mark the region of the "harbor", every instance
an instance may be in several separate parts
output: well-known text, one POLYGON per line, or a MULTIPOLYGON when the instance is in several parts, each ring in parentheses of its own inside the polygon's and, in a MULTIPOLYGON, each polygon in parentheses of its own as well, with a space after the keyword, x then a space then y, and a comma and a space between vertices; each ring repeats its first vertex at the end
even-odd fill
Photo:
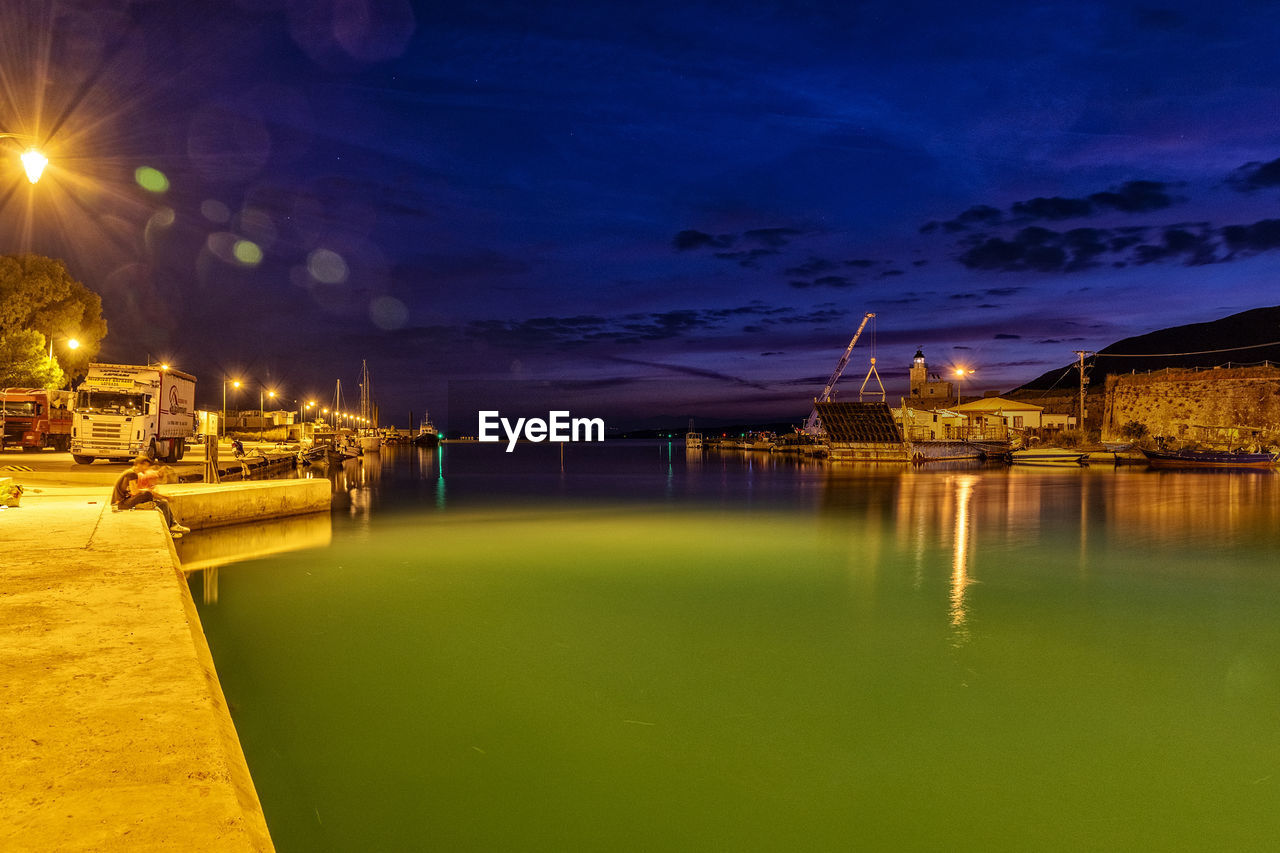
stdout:
POLYGON ((1280 832, 1280 618, 1280 312, 1270 267, 1280 259, 1280 142, 1269 122, 1279 5, 1043 1, 1033 4, 469 2, 193 3, 25 0, 0 9, 0 731, 0 852, 444 853, 1267 850, 1280 832))

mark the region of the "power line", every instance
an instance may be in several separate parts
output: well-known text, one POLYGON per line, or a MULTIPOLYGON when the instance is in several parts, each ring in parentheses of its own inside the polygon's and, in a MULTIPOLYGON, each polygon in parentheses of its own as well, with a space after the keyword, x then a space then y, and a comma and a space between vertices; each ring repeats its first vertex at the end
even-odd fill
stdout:
POLYGON ((1130 357, 1141 358, 1171 357, 1204 354, 1211 354, 1276 346, 1280 345, 1280 341, 1267 343, 1202 351, 1174 353, 1140 354, 1116 353, 1107 353, 1103 352, 1095 353, 1095 357, 1116 358, 1130 357))

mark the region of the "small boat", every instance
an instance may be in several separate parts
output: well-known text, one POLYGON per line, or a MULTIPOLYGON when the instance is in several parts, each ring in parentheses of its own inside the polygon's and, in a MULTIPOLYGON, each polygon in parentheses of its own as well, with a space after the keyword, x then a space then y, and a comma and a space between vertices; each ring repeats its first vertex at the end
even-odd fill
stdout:
POLYGON ((1161 468, 1230 468, 1271 469, 1276 465, 1277 454, 1269 452, 1194 450, 1150 450, 1142 449, 1143 453, 1152 467, 1161 468))
POLYGON ((687 432, 685 438, 685 444, 686 450, 701 450, 703 446, 703 437, 701 433, 695 432, 687 432))
POLYGON ((435 447, 439 445, 440 436, 430 419, 428 413, 424 410, 422 419, 417 433, 411 440, 412 444, 419 447, 435 447))
POLYGON ((1059 448, 1048 447, 1046 448, 1017 450, 1010 454, 1011 464, 1042 466, 1067 467, 1084 465, 1088 454, 1059 448))

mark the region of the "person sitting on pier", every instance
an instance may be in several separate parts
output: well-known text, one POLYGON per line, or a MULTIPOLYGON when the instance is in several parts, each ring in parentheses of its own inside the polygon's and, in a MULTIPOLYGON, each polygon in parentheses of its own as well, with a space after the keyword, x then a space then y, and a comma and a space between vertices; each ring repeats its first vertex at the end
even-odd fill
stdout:
POLYGON ((189 532, 189 528, 177 523, 174 519, 167 501, 147 488, 139 488, 139 482, 146 484, 152 479, 148 474, 152 461, 148 456, 140 455, 134 459, 132 467, 124 472, 117 480, 113 488, 111 500, 114 510, 127 510, 149 502, 154 504, 164 517, 174 538, 180 538, 183 533, 189 532))

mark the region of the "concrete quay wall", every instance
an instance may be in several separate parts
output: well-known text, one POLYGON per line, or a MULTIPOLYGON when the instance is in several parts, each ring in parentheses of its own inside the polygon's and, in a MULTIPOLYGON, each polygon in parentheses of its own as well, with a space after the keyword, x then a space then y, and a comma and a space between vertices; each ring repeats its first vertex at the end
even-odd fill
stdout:
POLYGON ((187 527, 198 529, 329 511, 332 495, 330 480, 321 478, 308 479, 240 482, 228 485, 210 484, 167 484, 156 487, 155 491, 168 499, 175 518, 187 527))
POLYGON ((140 510, 113 514, 100 493, 70 490, 25 497, 21 507, 0 512, 0 534, 6 545, 0 557, 0 750, 0 779, 4 780, 0 849, 19 851, 72 850, 119 851, 154 850, 271 851, 272 844, 193 603, 159 512, 140 510))
POLYGON ((1140 374, 1111 375, 1107 378, 1102 432, 1104 441, 1121 440, 1121 429, 1131 421, 1143 423, 1151 436, 1203 438, 1201 427, 1222 427, 1243 428, 1246 432, 1230 438, 1243 441, 1249 440, 1248 430, 1261 430, 1263 441, 1270 442, 1280 441, 1280 369, 1273 367, 1198 369, 1172 369, 1140 374))

